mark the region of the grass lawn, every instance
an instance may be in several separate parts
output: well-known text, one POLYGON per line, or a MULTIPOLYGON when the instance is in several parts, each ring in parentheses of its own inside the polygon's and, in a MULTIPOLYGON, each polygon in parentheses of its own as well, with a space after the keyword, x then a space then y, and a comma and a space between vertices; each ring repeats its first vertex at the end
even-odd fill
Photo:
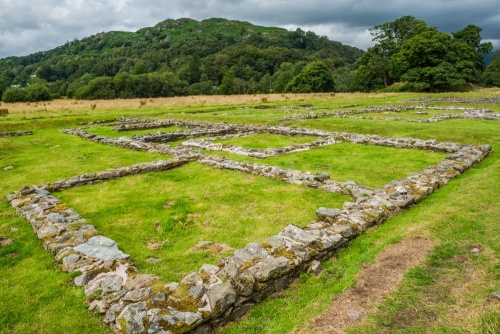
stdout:
MULTIPOLYGON (((337 258, 323 264, 324 272, 316 278, 303 274, 288 290, 254 308, 241 322, 227 326, 220 333, 310 333, 310 321, 327 309, 333 296, 354 284, 360 268, 391 244, 410 236, 420 236, 431 239, 436 247, 422 264, 406 273, 404 281, 361 326, 350 329, 351 333, 497 333, 500 320, 500 304, 487 296, 490 292, 500 290, 499 190, 500 176, 500 127, 498 122, 471 120, 451 120, 430 124, 331 118, 305 120, 289 120, 289 125, 319 129, 458 142, 468 144, 491 144, 494 151, 487 159, 433 194, 421 203, 376 228, 372 228, 339 252, 337 258), (479 247, 480 253, 470 252, 471 247, 479 247)), ((354 103, 362 107, 418 103, 410 98, 455 96, 462 97, 500 96, 498 89, 465 93, 425 95, 419 94, 336 94, 185 97, 173 99, 150 99, 143 106, 139 100, 97 101, 60 100, 44 104, 1 104, 10 111, 8 116, 0 119, 0 131, 34 130, 35 136, 0 138, 0 237, 12 239, 12 244, 0 247, 0 333, 111 333, 88 308, 82 290, 71 285, 72 277, 58 268, 50 254, 44 250, 29 224, 17 216, 3 196, 26 185, 43 183, 105 169, 168 158, 157 154, 132 151, 101 145, 59 132, 62 128, 77 127, 77 123, 120 117, 171 117, 196 120, 278 125, 290 115, 281 108, 309 104, 326 111, 354 103), (263 110, 260 105, 272 107, 263 110)), ((249 241, 262 240, 289 223, 305 224, 314 218, 314 209, 321 205, 338 207, 346 198, 303 187, 230 171, 214 170, 196 163, 191 163, 176 170, 133 176, 96 185, 71 189, 56 194, 97 226, 101 233, 115 239, 125 252, 129 252, 141 271, 155 273, 169 280, 177 280, 179 275, 197 269, 202 262, 215 263, 220 254, 212 250, 194 251, 193 246, 204 239, 239 248, 249 241), (151 243, 164 244, 158 250, 147 249, 151 243), (155 264, 144 261, 149 257, 162 259, 155 264), (186 263, 173 266, 183 256, 186 263)), ((408 175, 442 159, 442 154, 429 152, 349 144, 337 144, 327 147, 275 158, 251 161, 316 172, 326 172, 339 182, 353 179, 365 185, 381 186, 390 180, 408 175)), ((291 138, 268 138, 264 136, 247 142, 250 136, 230 143, 236 145, 281 145, 291 138)), ((488 108, 500 113, 500 105, 440 102, 435 105, 488 108)))
MULTIPOLYGON (((255 158, 222 152, 207 152, 207 154, 219 154, 238 161, 275 165, 286 168, 317 173, 323 172, 329 174, 331 179, 344 182, 353 180, 363 185, 373 187, 382 187, 392 180, 408 176, 411 172, 418 172, 441 161, 446 155, 441 153, 410 149, 405 149, 346 143, 339 143, 319 148, 303 151, 287 155, 262 159, 255 158)), ((238 145, 239 141, 233 140, 234 144, 238 145)))
POLYGON ((117 132, 112 130, 110 126, 100 126, 94 128, 88 129, 87 132, 98 135, 102 135, 111 138, 117 138, 125 136, 127 137, 131 137, 134 135, 141 135, 150 134, 158 132, 172 132, 176 131, 187 130, 187 128, 182 128, 173 126, 171 127, 160 128, 140 130, 126 131, 117 132))
POLYGON ((204 263, 217 264, 219 258, 253 241, 260 241, 278 232, 289 223, 303 226, 315 219, 315 210, 320 206, 340 208, 349 197, 314 190, 310 188, 226 170, 218 170, 196 163, 191 163, 173 170, 124 178, 96 185, 75 188, 56 194, 60 199, 88 219, 100 232, 116 241, 125 252, 130 254, 141 272, 153 273, 171 281, 198 269, 204 263), (198 250, 193 249, 200 241, 210 241, 231 246, 230 250, 220 253, 212 249, 198 250), (146 258, 160 258, 161 262, 152 264, 147 262, 146 258), (153 244, 162 245, 157 249, 148 249, 153 244))
POLYGON ((248 148, 253 149, 258 149, 273 148, 296 145, 304 144, 312 142, 320 138, 309 136, 298 136, 296 137, 280 135, 268 134, 255 134, 253 135, 246 136, 239 138, 226 139, 214 141, 218 143, 226 144, 248 148))

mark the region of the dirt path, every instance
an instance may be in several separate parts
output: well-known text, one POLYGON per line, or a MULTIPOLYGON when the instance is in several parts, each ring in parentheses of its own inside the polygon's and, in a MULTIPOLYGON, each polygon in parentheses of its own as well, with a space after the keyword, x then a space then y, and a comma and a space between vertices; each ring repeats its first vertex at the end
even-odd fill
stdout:
POLYGON ((355 286, 335 297, 329 309, 319 317, 313 320, 309 328, 315 333, 326 333, 337 334, 344 333, 344 329, 350 325, 354 324, 361 323, 368 312, 374 311, 381 302, 386 297, 395 289, 402 279, 406 271, 415 266, 424 259, 427 254, 432 250, 433 246, 430 240, 422 238, 408 238, 399 243, 390 246, 376 257, 374 263, 370 264, 363 268, 358 276, 358 281, 355 286))

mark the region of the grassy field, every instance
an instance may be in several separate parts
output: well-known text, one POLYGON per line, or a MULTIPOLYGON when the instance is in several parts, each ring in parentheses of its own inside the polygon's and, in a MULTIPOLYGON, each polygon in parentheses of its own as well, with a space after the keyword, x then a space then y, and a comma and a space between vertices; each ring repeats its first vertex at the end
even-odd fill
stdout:
MULTIPOLYGON (((10 114, 0 119, 0 131, 34 130, 35 136, 0 138, 0 237, 12 239, 12 244, 0 247, 0 333, 110 333, 86 306, 83 291, 71 285, 72 277, 59 269, 49 253, 44 250, 27 222, 17 216, 3 196, 28 184, 39 184, 90 172, 167 158, 161 155, 127 150, 97 144, 57 131, 69 127, 78 127, 78 123, 120 117, 166 117, 234 123, 279 124, 329 130, 451 141, 470 144, 491 144, 494 151, 487 159, 433 194, 421 203, 376 228, 370 229, 324 265, 324 272, 318 277, 304 275, 288 290, 256 307, 241 322, 222 328, 221 333, 309 333, 313 330, 310 321, 327 309, 332 297, 353 285, 360 269, 388 246, 410 236, 430 238, 436 246, 424 263, 406 273, 404 281, 362 325, 349 330, 354 333, 500 333, 500 301, 487 297, 490 292, 500 290, 500 204, 500 157, 500 125, 496 122, 473 120, 451 120, 429 124, 332 118, 304 120, 291 119, 289 110, 303 112, 311 106, 327 111, 353 104, 363 107, 387 105, 414 105, 410 98, 454 96, 475 97, 500 96, 500 90, 485 90, 471 93, 436 95, 400 94, 338 94, 186 97, 154 100, 82 101, 64 100, 38 104, 1 104, 10 114), (470 252, 472 248, 480 249, 479 253, 470 252)), ((232 249, 219 251, 193 249, 199 241, 207 240, 237 248, 253 240, 261 240, 290 223, 303 225, 314 219, 314 210, 319 206, 339 207, 348 198, 235 172, 216 170, 192 163, 175 170, 129 177, 96 185, 71 189, 56 195, 87 218, 105 235, 115 239, 124 251, 130 253, 141 271, 160 275, 166 280, 177 280, 181 275, 198 268, 201 263, 214 263, 232 249), (160 263, 148 263, 147 258, 162 258, 160 263)), ((339 181, 355 180, 364 185, 379 186, 435 163, 444 157, 437 153, 347 144, 340 144, 320 149, 260 160, 217 153, 235 158, 314 172, 326 171, 339 181)), ((242 146, 259 148, 295 144, 287 138, 259 135, 224 142, 242 146)), ((435 105, 472 106, 500 111, 500 105, 435 102, 435 105)), ((101 127, 91 130, 109 136, 109 128, 101 127)), ((134 134, 125 131, 117 136, 134 134)))

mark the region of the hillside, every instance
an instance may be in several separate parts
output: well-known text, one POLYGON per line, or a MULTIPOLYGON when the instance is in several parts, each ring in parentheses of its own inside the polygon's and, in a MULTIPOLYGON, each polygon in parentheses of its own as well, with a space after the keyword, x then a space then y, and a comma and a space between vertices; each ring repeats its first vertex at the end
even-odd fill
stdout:
POLYGON ((47 85, 53 95, 71 95, 95 77, 113 77, 121 72, 133 75, 170 72, 186 85, 186 93, 196 93, 196 91, 188 91, 187 87, 197 83, 201 94, 208 87, 220 85, 225 71, 231 69, 247 91, 261 81, 266 74, 274 75, 285 62, 296 65, 295 72, 299 72, 306 64, 316 60, 323 60, 331 69, 353 63, 363 54, 362 50, 333 41, 324 36, 319 36, 312 32, 305 32, 300 29, 289 31, 281 28, 257 26, 250 23, 216 18, 200 21, 184 18, 176 20, 169 19, 159 23, 153 27, 144 28, 135 32, 103 32, 80 40, 76 39, 49 51, 42 51, 26 56, 0 59, 0 78, 6 86, 15 85, 25 86, 35 82, 47 85))

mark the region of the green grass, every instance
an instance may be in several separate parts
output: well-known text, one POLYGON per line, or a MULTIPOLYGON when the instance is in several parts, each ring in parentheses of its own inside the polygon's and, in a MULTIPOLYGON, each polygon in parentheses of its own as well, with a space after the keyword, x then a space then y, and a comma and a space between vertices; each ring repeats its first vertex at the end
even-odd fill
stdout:
MULTIPOLYGON (((427 124, 417 123, 330 118, 311 120, 294 120, 290 125, 317 129, 452 141, 470 144, 491 144, 495 152, 485 161, 436 192, 423 202, 378 227, 370 230, 340 251, 337 258, 324 264, 325 271, 318 277, 302 275, 290 289, 256 307, 241 322, 224 328, 221 333, 308 333, 310 319, 327 309, 333 296, 353 285, 360 268, 390 244, 412 235, 430 238, 438 245, 424 263, 408 272, 402 284, 362 326, 350 331, 358 333, 498 333, 499 310, 486 295, 500 289, 499 231, 500 135, 498 123, 475 120, 453 120, 427 124), (476 255, 467 249, 472 245, 481 245, 483 251, 476 255)), ((180 235, 215 227, 204 227, 202 218, 210 216, 215 223, 228 222, 236 210, 225 207, 226 202, 240 205, 240 209, 262 210, 254 220, 264 222, 250 232, 267 236, 260 228, 280 228, 300 215, 306 218, 296 220, 304 223, 313 218, 314 208, 327 200, 337 201, 331 194, 229 171, 217 171, 192 163, 177 170, 129 177, 92 186, 77 188, 56 194, 68 201, 82 214, 118 239, 125 228, 142 238, 136 245, 117 240, 143 271, 146 256, 167 257, 160 254, 177 242, 189 249, 200 240, 200 236, 184 241, 171 239, 167 226, 180 235), (296 189, 293 210, 285 215, 279 212, 284 196, 280 189, 296 189), (160 251, 148 251, 146 242, 168 240, 160 251), (202 198, 216 194, 225 196, 223 201, 202 198), (160 236, 153 225, 158 219, 163 231, 160 236), (239 188, 246 190, 251 201, 245 201, 239 188), (126 206, 127 200, 134 204, 134 211, 126 206), (214 187, 207 190, 202 187, 203 182, 214 187)), ((35 136, 0 139, 0 197, 27 184, 37 184, 110 168, 167 158, 159 155, 125 150, 97 144, 72 136, 59 133, 58 128, 77 127, 77 123, 120 117, 167 117, 248 124, 278 124, 289 115, 278 110, 281 106, 308 104, 332 110, 342 105, 358 104, 362 107, 390 104, 416 104, 407 99, 429 95, 411 94, 337 95, 333 97, 267 103, 274 109, 247 109, 239 101, 211 106, 192 105, 177 107, 168 105, 126 109, 97 107, 73 111, 26 111, 0 120, 0 131, 35 130, 35 136), (13 165, 13 170, 3 171, 4 167, 13 165), (193 113, 211 108, 213 112, 193 113)), ((83 291, 70 285, 71 275, 62 272, 34 234, 30 225, 18 216, 4 198, 0 203, 0 236, 13 239, 13 244, 0 249, 0 333, 111 333, 87 308, 83 291)), ((311 154, 319 150, 297 153, 305 155, 296 161, 297 154, 282 157, 286 167, 313 171, 314 165, 331 166, 332 179, 339 163, 345 165, 344 175, 365 173, 366 180, 353 177, 357 182, 375 185, 386 183, 378 178, 404 176, 441 157, 427 152, 415 162, 412 150, 390 149, 401 158, 395 158, 390 154, 376 158, 387 148, 347 144, 340 153, 347 158, 346 162, 319 157, 316 162, 311 154), (399 166, 407 163, 416 169, 399 166), (361 158, 360 150, 368 149, 361 158)), ((202 251, 192 256, 181 272, 198 269, 198 263, 216 259, 202 251)), ((239 244, 239 237, 202 234, 202 239, 239 244)), ((498 95, 494 90, 488 93, 438 94, 432 97, 454 96, 475 97, 498 95)), ((500 111, 500 105, 455 104, 500 111)), ((270 159, 263 159, 259 163, 270 163, 270 159)))
MULTIPOLYGON (((369 113, 358 115, 360 116, 377 118, 381 119, 397 117, 411 119, 428 119, 434 116, 445 114, 460 114, 464 111, 456 110, 445 110, 423 109, 425 110, 419 109, 409 110, 398 112, 389 112, 389 111, 377 113, 369 113), (424 112, 428 114, 418 114, 415 112, 424 112)), ((352 116, 357 116, 356 114, 352 116)))
POLYGON ((218 143, 233 145, 247 148, 256 149, 275 148, 280 147, 296 145, 309 143, 319 139, 319 138, 311 136, 302 136, 294 137, 281 135, 265 134, 256 134, 238 138, 227 139, 214 141, 218 143))
POLYGON ((138 152, 90 142, 71 135, 64 134, 52 129, 37 130, 36 135, 5 138, 0 138, 0 177, 2 181, 0 185, 0 194, 4 195, 20 188, 25 185, 36 185, 46 182, 51 182, 77 175, 130 165, 142 162, 164 159, 168 159, 168 156, 144 152, 138 152), (12 170, 2 170, 8 166, 14 166, 12 170))
POLYGON ((492 177, 498 179, 499 165, 497 155, 436 192, 422 203, 390 220, 379 227, 370 229, 339 252, 337 258, 323 264, 324 271, 318 278, 304 275, 288 290, 273 299, 268 300, 256 307, 240 323, 228 325, 221 333, 310 333, 309 320, 325 311, 331 303, 331 297, 356 283, 356 275, 364 264, 372 262, 375 256, 389 245, 410 236, 420 236, 432 239, 438 244, 424 265, 409 271, 401 287, 379 308, 379 312, 370 316, 370 322, 364 326, 352 328, 348 333, 497 333, 493 332, 481 332, 481 328, 499 328, 495 320, 499 318, 498 307, 482 307, 488 300, 487 293, 500 289, 498 263, 500 249, 498 239, 500 228, 496 218, 500 213, 497 201, 499 188, 490 182, 492 177), (462 295, 450 295, 452 289, 467 284, 468 274, 475 271, 486 273, 470 285, 462 300, 457 299, 462 295), (467 250, 470 245, 482 245, 487 250, 477 255, 467 250), (405 314, 413 315, 412 310, 419 310, 413 322, 402 323, 405 314), (451 324, 446 320, 452 316, 455 323, 451 324), (461 314, 454 314, 461 307, 461 314))
POLYGON ((319 148, 276 157, 261 159, 222 152, 207 152, 207 154, 219 154, 238 161, 275 165, 286 168, 317 173, 323 172, 329 174, 331 179, 343 182, 353 180, 365 186, 382 187, 392 180, 408 176, 411 172, 418 172, 441 161, 446 156, 441 153, 410 149, 403 149, 346 143, 340 143, 319 148))
POLYGON ((207 240, 226 244, 235 249, 244 247, 249 242, 262 240, 277 233, 288 224, 305 225, 315 219, 315 210, 320 206, 340 208, 343 202, 348 201, 347 197, 260 177, 224 170, 217 170, 194 163, 169 171, 129 177, 97 185, 75 188, 56 194, 60 199, 85 217, 103 234, 115 240, 125 252, 131 254, 132 258, 141 271, 161 276, 166 280, 178 280, 181 276, 197 270, 204 263, 216 264, 221 256, 232 252, 214 254, 208 251, 193 251, 194 246, 201 241, 207 240), (151 243, 164 243, 160 250, 150 250, 146 247, 151 243), (153 264, 146 262, 147 257, 160 258, 162 262, 153 264), (161 228, 160 233, 155 227, 155 220, 161 228))
POLYGON ((107 327, 100 323, 99 318, 90 312, 84 302, 85 297, 82 289, 71 285, 71 277, 59 269, 54 263, 52 255, 44 249, 33 231, 32 227, 23 219, 17 216, 10 206, 4 199, 0 204, 0 236, 8 237, 13 239, 13 244, 6 247, 0 246, 0 293, 2 297, 0 303, 0 334, 17 333, 112 333, 107 327))
POLYGON ((435 195, 421 207, 415 209, 417 220, 425 222, 432 236, 441 241, 423 265, 408 272, 403 283, 379 308, 378 312, 370 316, 366 324, 352 328, 351 333, 372 333, 376 332, 395 333, 403 332, 408 333, 500 333, 500 309, 498 303, 488 298, 488 293, 498 290, 500 280, 499 259, 500 245, 498 237, 500 228, 495 219, 500 213, 498 202, 498 190, 485 176, 500 172, 499 163, 489 160, 435 195), (472 246, 481 246, 481 252, 476 254, 469 251, 472 246), (471 197, 469 191, 474 191, 476 196, 471 197), (439 217, 431 217, 435 213, 439 217))
POLYGON ((151 134, 159 132, 171 132, 176 131, 187 130, 187 128, 173 127, 175 126, 162 128, 152 129, 139 130, 127 131, 120 131, 122 132, 113 131, 110 126, 102 126, 100 127, 92 128, 87 130, 87 132, 98 135, 102 135, 111 138, 117 138, 125 136, 130 137, 134 135, 140 135, 151 134))

